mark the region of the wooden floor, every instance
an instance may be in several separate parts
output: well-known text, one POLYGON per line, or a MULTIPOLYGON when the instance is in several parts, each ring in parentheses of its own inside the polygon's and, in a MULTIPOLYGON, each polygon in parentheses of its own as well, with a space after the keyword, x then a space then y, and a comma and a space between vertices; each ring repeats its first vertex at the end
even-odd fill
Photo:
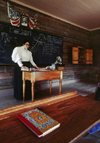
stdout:
MULTIPOLYGON (((92 97, 94 94, 97 84, 97 82, 93 81, 77 81, 79 82, 65 83, 63 84, 62 89, 62 93, 65 93, 70 91, 77 90, 77 93, 80 95, 85 96, 90 95, 86 98, 92 98, 92 97)), ((23 101, 16 101, 13 96, 13 90, 10 91, 11 94, 8 94, 8 97, 6 94, 6 90, 4 94, 2 91, 2 95, 0 92, 0 109, 16 105, 23 104, 23 101)), ((100 143, 100 131, 97 132, 91 135, 89 134, 83 137, 78 141, 76 142, 79 143, 100 143)), ((49 88, 46 89, 38 91, 40 92, 35 92, 35 101, 39 99, 41 99, 45 98, 50 97, 49 92, 49 88)), ((59 84, 56 86, 52 87, 52 95, 50 96, 58 95, 59 93, 59 84)), ((25 101, 24 103, 31 102, 29 101, 25 101)))
MULTIPOLYGON (((91 94, 94 93, 97 85, 97 82, 93 81, 88 81, 90 80, 84 81, 76 81, 70 80, 70 82, 66 80, 66 82, 64 81, 62 85, 62 93, 65 93, 70 91, 77 90, 77 92, 79 95, 86 96, 91 94)), ((7 89, 5 90, 0 90, 0 109, 9 107, 25 103, 30 102, 31 100, 23 102, 24 101, 18 101, 15 99, 13 93, 14 95, 14 93, 13 89, 7 89)), ((35 101, 41 99, 45 98, 50 97, 49 88, 49 87, 46 88, 42 90, 41 91, 41 87, 39 93, 37 90, 35 93, 35 101)), ((55 87, 53 83, 52 87, 52 91, 51 96, 58 95, 59 93, 59 82, 55 87)))

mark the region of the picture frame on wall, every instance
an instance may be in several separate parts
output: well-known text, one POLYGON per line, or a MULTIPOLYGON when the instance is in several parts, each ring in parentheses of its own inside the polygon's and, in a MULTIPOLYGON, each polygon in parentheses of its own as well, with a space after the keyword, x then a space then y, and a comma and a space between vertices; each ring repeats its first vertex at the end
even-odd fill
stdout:
POLYGON ((27 27, 28 27, 28 17, 23 15, 21 17, 21 25, 27 27))

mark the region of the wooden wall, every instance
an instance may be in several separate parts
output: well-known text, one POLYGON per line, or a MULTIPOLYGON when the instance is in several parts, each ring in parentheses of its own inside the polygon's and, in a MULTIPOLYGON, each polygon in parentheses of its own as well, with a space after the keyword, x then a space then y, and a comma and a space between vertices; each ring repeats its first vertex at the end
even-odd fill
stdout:
MULTIPOLYGON (((90 42, 89 40, 90 36, 90 32, 86 30, 75 26, 57 19, 46 15, 38 12, 38 21, 37 20, 37 25, 35 29, 52 34, 63 37, 64 41, 63 46, 63 64, 65 64, 64 79, 70 80, 76 78, 74 79, 79 78, 75 75, 79 75, 76 73, 83 73, 88 72, 91 65, 73 65, 72 62, 72 53, 71 55, 72 50, 72 46, 80 46, 84 48, 91 48, 90 42)), ((11 85, 13 88, 13 66, 8 66, 4 65, 6 66, 0 66, 0 77, 3 77, 1 78, 0 79, 0 87, 3 88, 11 88, 11 85), (7 84, 10 83, 9 85, 7 84)), ((8 17, 7 10, 7 2, 2 0, 0 2, 0 21, 9 23, 10 22, 8 17)), ((37 13, 37 11, 32 10, 22 6, 15 4, 11 2, 12 3, 10 3, 13 9, 18 12, 26 12, 28 15, 33 16, 37 13)))
POLYGON ((92 31, 90 33, 90 47, 93 49, 94 53, 94 64, 96 65, 100 65, 100 29, 92 31))

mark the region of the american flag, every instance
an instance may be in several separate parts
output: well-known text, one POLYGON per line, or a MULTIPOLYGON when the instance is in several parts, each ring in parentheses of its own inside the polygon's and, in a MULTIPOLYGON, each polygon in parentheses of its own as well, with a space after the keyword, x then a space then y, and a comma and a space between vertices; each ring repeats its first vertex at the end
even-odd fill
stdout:
MULTIPOLYGON (((11 24, 14 26, 15 26, 19 27, 20 25, 21 17, 22 13, 19 13, 12 9, 12 8, 9 2, 7 2, 8 14, 8 15, 10 19, 11 24)), ((29 24, 28 24, 30 29, 34 29, 35 28, 37 24, 37 20, 38 14, 34 14, 36 15, 33 17, 29 17, 30 16, 24 12, 23 15, 24 15, 28 16, 29 18, 29 24)))
POLYGON ((33 17, 29 17, 29 27, 30 29, 34 29, 36 27, 37 23, 37 19, 38 15, 37 14, 32 18, 33 17))
POLYGON ((21 13, 19 13, 12 9, 12 8, 9 3, 10 2, 7 2, 8 14, 8 15, 10 19, 11 24, 14 26, 18 26, 19 28, 20 24, 20 21, 21 13))
POLYGON ((29 17, 30 16, 28 14, 24 12, 23 15, 24 15, 28 16, 29 18, 29 24, 28 24, 30 29, 34 29, 35 28, 37 24, 37 20, 38 14, 34 14, 36 15, 33 17, 29 17))

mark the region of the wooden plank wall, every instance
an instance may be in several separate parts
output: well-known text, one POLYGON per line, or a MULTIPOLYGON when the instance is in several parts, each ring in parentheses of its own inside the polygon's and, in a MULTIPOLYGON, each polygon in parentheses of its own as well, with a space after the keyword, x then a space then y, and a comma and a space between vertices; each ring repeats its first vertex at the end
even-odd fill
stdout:
POLYGON ((8 66, 0 65, 0 90, 7 88, 5 89, 9 88, 12 88, 13 87, 14 79, 14 66, 8 66))
POLYGON ((98 30, 91 31, 90 34, 90 46, 93 50, 94 52, 95 57, 94 55, 94 64, 96 65, 100 65, 100 29, 96 29, 98 30))
MULTIPOLYGON (((64 78, 68 79, 69 77, 69 80, 78 77, 75 77, 75 73, 79 72, 83 72, 83 73, 88 71, 89 70, 89 66, 85 65, 73 65, 72 62, 72 57, 71 53, 72 49, 72 46, 80 46, 85 48, 89 48, 89 31, 86 30, 75 26, 57 19, 46 15, 38 12, 38 19, 36 28, 34 29, 52 34, 63 37, 64 41, 63 46, 63 64, 65 64, 64 78)), ((0 86, 3 88, 10 88, 12 85, 13 87, 13 66, 0 66, 0 76, 2 76, 2 78, 0 80, 0 86), (9 87, 8 85, 8 80, 11 84, 9 87), (2 84, 2 80, 3 82, 5 84, 2 84), (7 83, 6 81, 7 79, 7 83)), ((2 0, 0 2, 0 21, 9 23, 10 22, 8 17, 7 10, 7 2, 2 0)), ((10 3, 11 5, 14 10, 21 13, 24 12, 26 12, 28 15, 33 16, 37 13, 37 11, 35 11, 31 9, 15 4, 11 2, 10 3)))

